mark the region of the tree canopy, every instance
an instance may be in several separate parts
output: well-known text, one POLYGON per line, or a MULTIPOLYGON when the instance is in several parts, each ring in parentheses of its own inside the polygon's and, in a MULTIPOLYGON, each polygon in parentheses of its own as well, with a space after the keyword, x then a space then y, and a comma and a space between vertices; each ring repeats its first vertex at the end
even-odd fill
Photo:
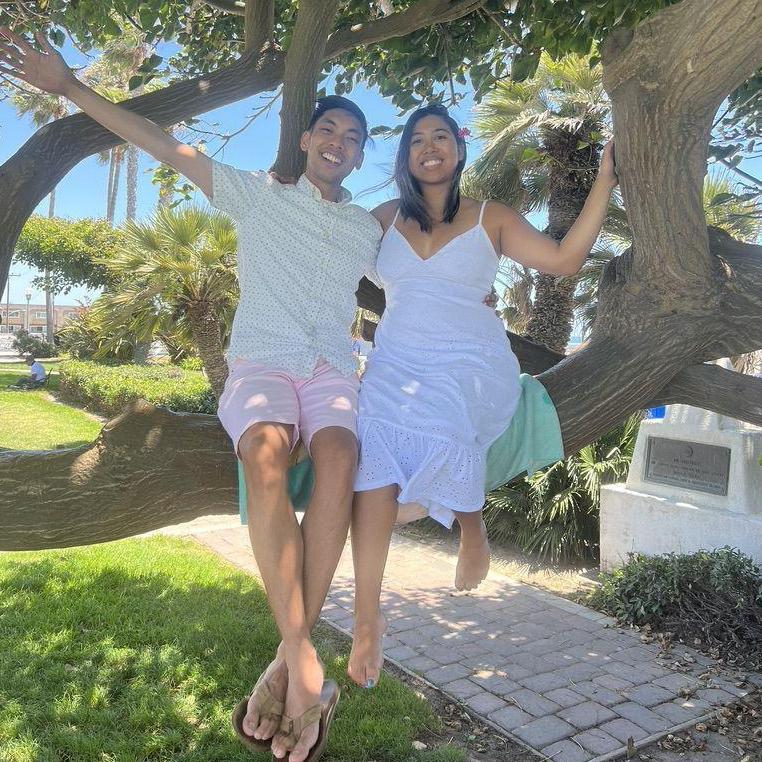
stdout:
POLYGON ((49 270, 51 274, 52 292, 67 293, 72 287, 79 286, 98 288, 107 285, 112 279, 107 268, 97 262, 98 258, 108 258, 116 252, 123 236, 119 230, 112 229, 104 220, 86 219, 71 221, 59 218, 48 218, 33 214, 26 223, 16 245, 15 259, 42 271, 49 270))

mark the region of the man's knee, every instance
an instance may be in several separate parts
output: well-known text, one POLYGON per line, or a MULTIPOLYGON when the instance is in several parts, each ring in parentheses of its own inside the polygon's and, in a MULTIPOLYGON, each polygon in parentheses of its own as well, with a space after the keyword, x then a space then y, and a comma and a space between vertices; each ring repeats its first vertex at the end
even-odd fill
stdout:
POLYGON ((355 435, 346 428, 333 426, 322 429, 315 433, 310 444, 310 452, 314 464, 316 481, 323 478, 330 479, 335 483, 339 482, 353 483, 358 461, 358 444, 355 435))
POLYGON ((252 425, 242 436, 238 445, 238 454, 243 464, 247 484, 258 490, 269 490, 282 487, 285 481, 287 471, 290 446, 290 427, 267 423, 252 425))

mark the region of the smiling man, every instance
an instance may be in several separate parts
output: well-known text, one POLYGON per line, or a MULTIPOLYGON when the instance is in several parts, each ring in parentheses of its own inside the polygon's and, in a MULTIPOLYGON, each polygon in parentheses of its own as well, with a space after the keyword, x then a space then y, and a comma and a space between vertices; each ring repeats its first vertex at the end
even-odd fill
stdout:
POLYGON ((248 172, 217 162, 174 138, 154 123, 103 98, 79 81, 41 32, 36 35, 37 46, 6 28, 0 28, 0 72, 38 88, 67 98, 108 129, 184 175, 203 191, 213 206, 234 218, 238 234, 238 268, 241 296, 233 326, 228 357, 230 372, 219 406, 219 417, 232 439, 244 470, 248 500, 249 531, 256 559, 282 639, 277 655, 251 693, 234 712, 234 724, 243 742, 295 762, 314 761, 321 755, 339 691, 335 684, 324 680, 322 667, 309 636, 322 606, 348 532, 357 459, 356 423, 358 382, 349 329, 355 310, 354 294, 361 276, 372 273, 382 230, 373 216, 354 204, 341 182, 361 164, 368 131, 364 114, 352 101, 334 95, 320 100, 300 141, 307 158, 306 171, 295 184, 283 184, 266 172, 248 172), (308 447, 314 466, 314 489, 304 520, 300 528, 287 495, 288 456, 299 439, 308 447))

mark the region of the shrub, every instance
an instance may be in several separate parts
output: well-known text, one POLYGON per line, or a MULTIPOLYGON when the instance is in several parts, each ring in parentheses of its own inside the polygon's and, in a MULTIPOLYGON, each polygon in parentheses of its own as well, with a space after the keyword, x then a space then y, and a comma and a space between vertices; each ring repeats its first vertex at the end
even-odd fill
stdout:
POLYGON ((133 358, 134 350, 134 341, 122 340, 108 333, 103 324, 102 317, 98 310, 88 307, 69 320, 58 334, 61 349, 75 359, 85 360, 90 359, 97 353, 100 360, 111 361, 129 362, 133 358))
POLYGON ((181 367, 186 370, 193 371, 199 371, 203 370, 203 363, 201 358, 193 356, 182 358, 177 364, 181 367))
POLYGON ((630 464, 641 418, 636 414, 622 425, 574 455, 525 478, 500 487, 487 495, 484 517, 490 536, 498 541, 516 543, 523 551, 534 553, 553 562, 596 558, 598 549, 599 531, 600 485, 625 477, 630 464))
POLYGON ((28 353, 33 355, 37 358, 55 357, 58 353, 57 349, 51 344, 41 339, 36 337, 22 329, 16 332, 15 337, 11 345, 21 356, 28 353))
POLYGON ((202 373, 167 365, 106 365, 89 361, 67 360, 60 364, 60 389, 63 397, 107 416, 117 415, 130 403, 140 399, 178 411, 215 414, 216 402, 207 380, 202 373))
POLYGON ((687 643, 699 645, 714 656, 720 655, 731 663, 743 663, 747 668, 758 669, 762 664, 762 570, 746 555, 728 546, 711 551, 702 551, 687 555, 669 554, 657 556, 631 555, 627 564, 611 573, 600 575, 601 586, 590 594, 587 604, 615 617, 623 624, 649 627, 662 632, 670 632, 687 643))

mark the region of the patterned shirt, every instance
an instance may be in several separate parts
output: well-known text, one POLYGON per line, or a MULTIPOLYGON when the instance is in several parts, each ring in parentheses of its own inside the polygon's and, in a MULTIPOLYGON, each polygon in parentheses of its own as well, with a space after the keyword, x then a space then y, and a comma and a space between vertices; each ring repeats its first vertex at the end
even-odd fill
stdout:
POLYGON ((355 295, 359 280, 365 275, 376 281, 375 263, 382 232, 381 226, 369 212, 351 203, 350 193, 343 189, 340 202, 324 201, 319 190, 303 174, 295 185, 282 184, 266 172, 243 171, 219 162, 213 162, 212 206, 229 215, 236 224, 238 239, 237 261, 240 299, 233 323, 228 359, 243 358, 285 370, 295 377, 310 377, 319 359, 325 360, 345 375, 357 370, 349 330, 356 306, 355 295))

